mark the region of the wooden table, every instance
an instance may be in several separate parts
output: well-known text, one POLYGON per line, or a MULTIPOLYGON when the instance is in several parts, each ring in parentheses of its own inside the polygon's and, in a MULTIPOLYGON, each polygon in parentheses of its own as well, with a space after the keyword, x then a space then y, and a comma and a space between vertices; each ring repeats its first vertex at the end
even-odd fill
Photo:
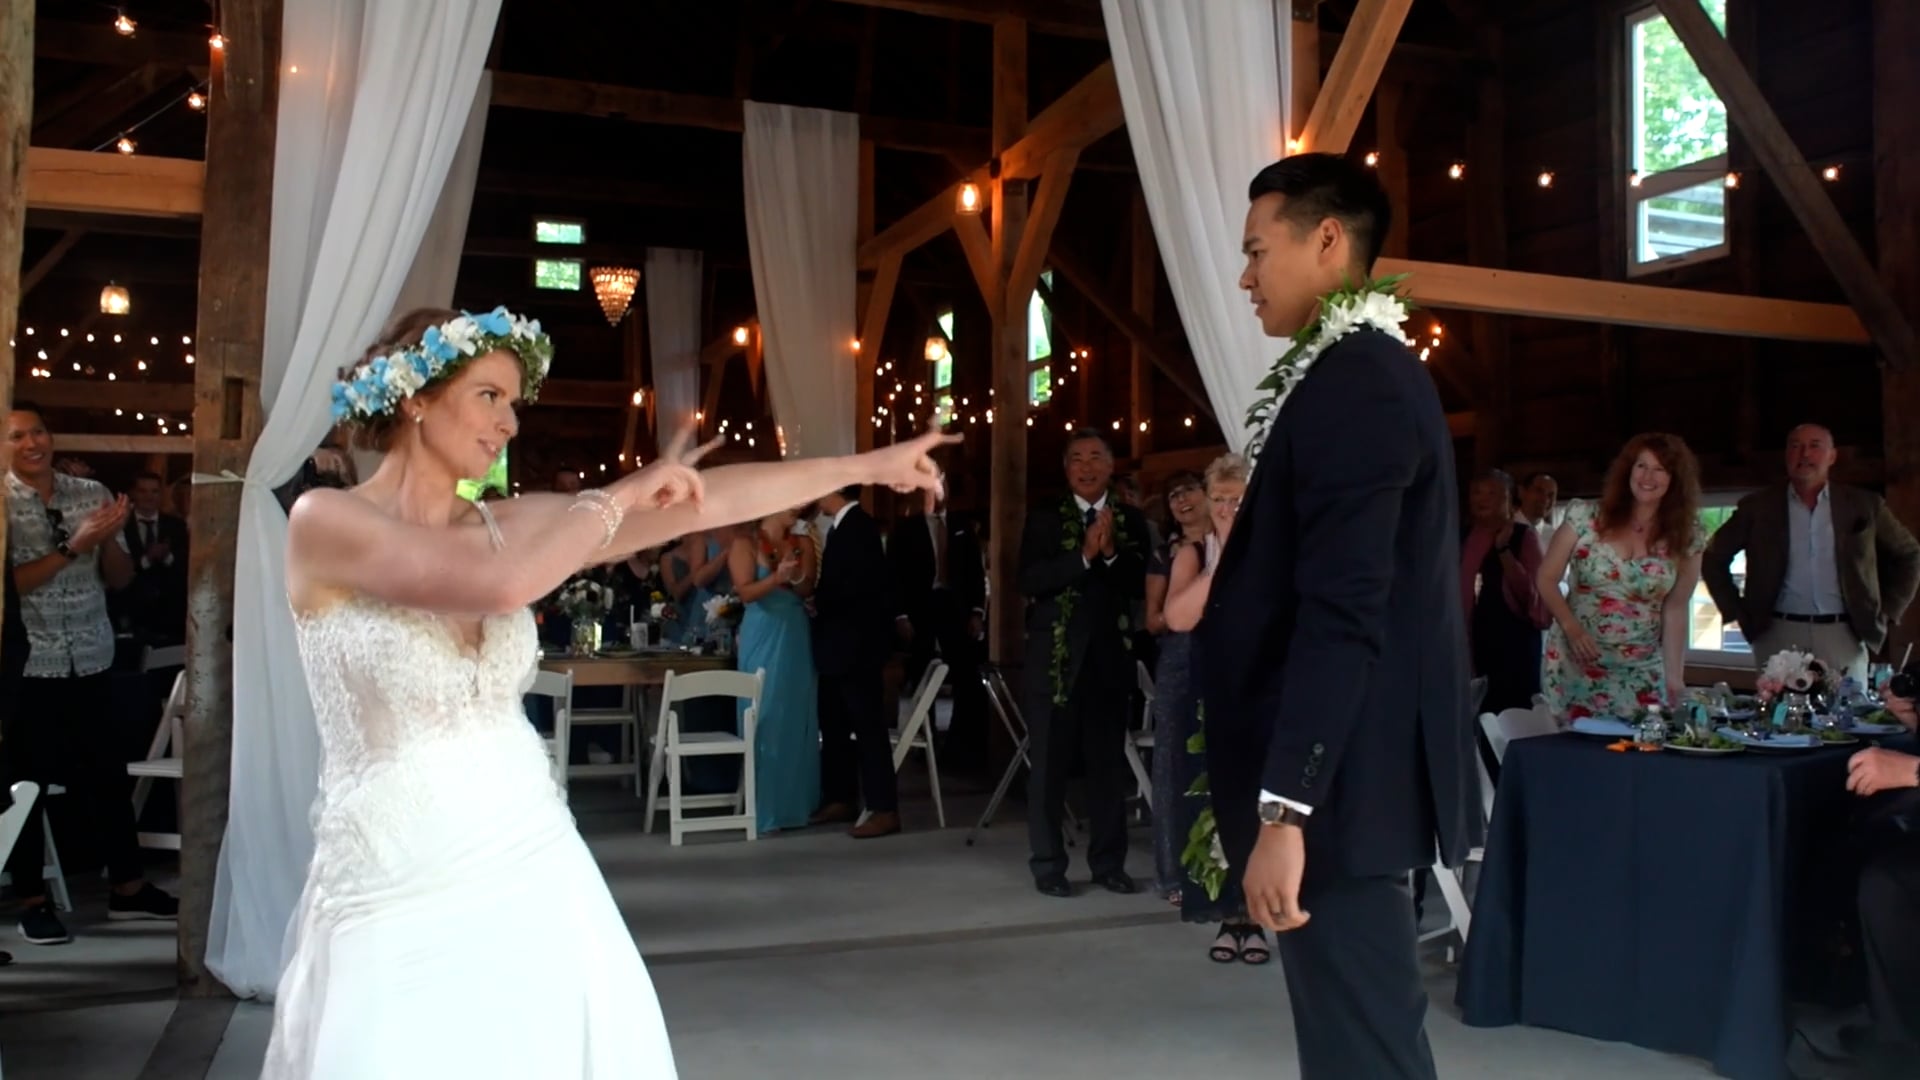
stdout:
POLYGON ((572 727, 615 725, 621 729, 621 755, 626 760, 603 764, 570 764, 566 773, 570 779, 615 778, 632 779, 636 795, 643 794, 641 762, 650 729, 645 688, 663 686, 668 672, 686 674, 699 671, 734 670, 734 655, 700 655, 675 650, 619 657, 555 655, 541 658, 540 670, 572 675, 574 687, 621 687, 624 691, 620 708, 569 710, 572 727))
POLYGON ((733 670, 735 658, 730 655, 699 655, 681 652, 660 652, 628 657, 578 657, 562 655, 541 658, 540 669, 559 673, 572 673, 575 687, 602 687, 611 686, 634 687, 663 685, 668 672, 688 673, 698 671, 733 670))

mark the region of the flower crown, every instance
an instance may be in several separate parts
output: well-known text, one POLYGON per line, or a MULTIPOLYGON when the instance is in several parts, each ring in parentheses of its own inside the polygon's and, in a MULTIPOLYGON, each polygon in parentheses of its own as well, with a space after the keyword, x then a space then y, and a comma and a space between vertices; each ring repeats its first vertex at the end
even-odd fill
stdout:
POLYGON ((499 349, 509 350, 519 358, 523 369, 522 398, 532 402, 549 370, 553 352, 552 341, 537 321, 511 314, 503 305, 486 314, 463 312, 454 319, 426 329, 419 342, 364 361, 331 388, 331 411, 334 422, 363 421, 397 412, 399 404, 433 382, 447 377, 471 359, 499 349))

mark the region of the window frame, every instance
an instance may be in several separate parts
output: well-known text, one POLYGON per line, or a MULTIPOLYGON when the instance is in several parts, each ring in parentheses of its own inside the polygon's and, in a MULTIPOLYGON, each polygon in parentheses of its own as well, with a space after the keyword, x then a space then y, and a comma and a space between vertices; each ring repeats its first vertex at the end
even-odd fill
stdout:
POLYGON ((586 291, 590 288, 584 258, 573 258, 556 255, 555 256, 539 255, 529 261, 529 281, 533 289, 539 292, 555 293, 568 292, 576 294, 586 291), (570 290, 540 284, 539 267, 543 263, 570 263, 575 265, 579 272, 579 283, 570 290))
MULTIPOLYGON (((1704 573, 1690 602, 1688 616, 1689 633, 1685 661, 1690 666, 1736 669, 1750 668, 1755 657, 1749 640, 1746 650, 1710 649, 1697 649, 1693 647, 1693 626, 1701 603, 1713 608, 1712 597, 1706 593, 1704 573)), ((1751 490, 1707 492, 1702 495, 1698 510, 1731 509, 1751 492, 1751 490)), ((1741 551, 1734 556, 1733 571, 1737 580, 1745 576, 1745 553, 1741 551)), ((1715 607, 1714 618, 1721 621, 1723 635, 1725 624, 1715 607)))
MULTIPOLYGON (((1621 121, 1615 151, 1627 166, 1619 172, 1622 197, 1623 250, 1626 278, 1639 278, 1728 257, 1732 254, 1733 219, 1731 189, 1723 204, 1722 240, 1717 244, 1645 261, 1640 260, 1641 241, 1640 216, 1646 202, 1710 183, 1725 184, 1725 177, 1732 171, 1730 151, 1652 173, 1641 173, 1635 133, 1641 122, 1640 94, 1644 81, 1640 73, 1640 60, 1633 41, 1638 24, 1665 17, 1653 2, 1635 2, 1624 7, 1616 24, 1620 39, 1619 64, 1615 72, 1621 121)), ((1729 0, 1728 17, 1730 37, 1736 0, 1729 0)), ((1728 137, 1730 146, 1736 136, 1729 118, 1728 137)))
POLYGON ((543 249, 564 250, 584 248, 588 241, 588 223, 586 219, 578 217, 537 214, 532 217, 530 228, 530 237, 537 246, 543 249), (578 226, 582 237, 577 241, 549 241, 540 239, 539 231, 541 224, 568 225, 578 226))
MULTIPOLYGON (((1027 361, 1026 365, 1027 407, 1030 411, 1051 405, 1058 381, 1052 377, 1051 370, 1054 353, 1054 316, 1051 307, 1041 295, 1038 282, 1027 304, 1027 361), (1032 324, 1036 303, 1045 324, 1048 348, 1048 353, 1038 356, 1033 355, 1032 324), (1048 391, 1045 398, 1037 399, 1034 391, 1035 379, 1043 371, 1046 376, 1048 391)), ((1045 268, 1038 279, 1051 290, 1054 271, 1045 268)))

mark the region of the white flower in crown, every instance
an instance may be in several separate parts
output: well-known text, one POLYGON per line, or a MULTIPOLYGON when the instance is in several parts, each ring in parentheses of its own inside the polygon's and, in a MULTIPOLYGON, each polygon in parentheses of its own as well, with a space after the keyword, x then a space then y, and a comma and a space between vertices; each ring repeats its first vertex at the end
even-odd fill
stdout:
POLYGON ((513 316, 512 321, 512 336, 517 339, 531 341, 536 337, 539 331, 538 324, 522 316, 513 316))
POLYGON ((410 397, 424 386, 426 379, 406 357, 390 358, 384 373, 384 383, 398 398, 410 397))
POLYGON ((473 356, 477 350, 478 328, 472 321, 463 316, 447 322, 441 328, 441 335, 448 343, 467 356, 473 356))

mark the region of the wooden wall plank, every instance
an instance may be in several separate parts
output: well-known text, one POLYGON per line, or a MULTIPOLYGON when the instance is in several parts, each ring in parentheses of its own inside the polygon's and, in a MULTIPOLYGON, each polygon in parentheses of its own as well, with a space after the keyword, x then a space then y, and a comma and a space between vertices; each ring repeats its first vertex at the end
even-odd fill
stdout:
POLYGON ((26 206, 31 209, 177 218, 196 218, 202 214, 206 166, 202 162, 171 158, 33 147, 26 154, 26 206))

